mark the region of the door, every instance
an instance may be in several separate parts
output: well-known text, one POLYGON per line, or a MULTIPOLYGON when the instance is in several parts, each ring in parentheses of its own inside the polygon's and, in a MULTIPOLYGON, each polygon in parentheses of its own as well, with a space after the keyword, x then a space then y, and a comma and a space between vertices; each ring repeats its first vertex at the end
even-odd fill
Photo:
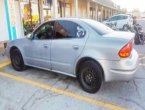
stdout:
POLYGON ((118 16, 114 16, 110 18, 109 21, 109 25, 112 26, 116 26, 118 29, 117 24, 117 20, 118 16))
POLYGON ((86 40, 86 33, 85 29, 81 26, 75 23, 70 21, 60 20, 61 21, 57 21, 56 20, 54 29, 55 33, 54 38, 53 37, 51 48, 51 58, 52 70, 62 72, 65 74, 69 74, 67 73, 71 74, 69 75, 73 74, 73 67, 74 63, 77 58, 81 53, 85 44, 86 40))
POLYGON ((48 22, 50 23, 46 23, 41 26, 35 31, 33 35, 33 39, 29 41, 28 45, 25 49, 25 55, 27 59, 26 62, 27 60, 26 64, 33 66, 39 67, 47 69, 51 69, 50 58, 50 51, 51 41, 53 34, 53 29, 54 23, 52 22, 48 22))
POLYGON ((123 16, 118 16, 117 27, 120 29, 122 29, 125 24, 127 24, 127 18, 129 17, 125 16, 121 15, 123 16))

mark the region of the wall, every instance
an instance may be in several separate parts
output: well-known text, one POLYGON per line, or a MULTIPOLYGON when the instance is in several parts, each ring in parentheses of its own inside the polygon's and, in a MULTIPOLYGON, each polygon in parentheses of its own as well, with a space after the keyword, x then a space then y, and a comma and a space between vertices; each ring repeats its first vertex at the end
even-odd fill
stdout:
POLYGON ((0 0, 0 7, 1 5, 0 14, 0 42, 2 41, 15 40, 15 39, 24 37, 23 31, 21 17, 19 16, 21 16, 20 12, 19 1, 7 0, 0 0))
POLYGON ((21 15, 20 5, 19 1, 15 1, 15 18, 17 22, 16 21, 17 34, 17 38, 23 38, 24 36, 23 28, 22 24, 21 15))
POLYGON ((87 16, 87 0, 79 0, 78 3, 79 7, 78 5, 79 9, 79 17, 83 18, 87 18, 88 14, 87 16))
POLYGON ((5 9, 4 0, 0 0, 0 8, 1 6, 0 11, 0 41, 4 41, 9 40, 9 38, 7 26, 6 16, 5 9))

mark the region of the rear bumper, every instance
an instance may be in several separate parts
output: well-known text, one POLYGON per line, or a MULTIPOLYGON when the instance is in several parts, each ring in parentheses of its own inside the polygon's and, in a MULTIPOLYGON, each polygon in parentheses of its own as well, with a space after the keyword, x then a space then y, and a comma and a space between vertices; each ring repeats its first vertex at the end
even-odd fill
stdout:
POLYGON ((135 75, 138 67, 139 59, 138 53, 134 50, 133 49, 131 56, 129 58, 121 59, 118 61, 108 61, 106 62, 104 67, 102 68, 106 68, 104 70, 105 82, 116 81, 127 81, 132 79, 135 75))
POLYGON ((137 66, 135 69, 131 70, 117 70, 113 69, 115 70, 111 69, 110 72, 110 79, 109 77, 108 81, 128 81, 134 78, 134 77, 137 70, 137 66))

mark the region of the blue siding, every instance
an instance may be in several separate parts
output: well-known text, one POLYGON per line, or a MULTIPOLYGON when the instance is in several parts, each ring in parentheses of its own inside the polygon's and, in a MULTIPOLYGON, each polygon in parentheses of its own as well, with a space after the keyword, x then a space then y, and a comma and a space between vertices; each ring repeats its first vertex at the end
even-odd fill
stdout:
POLYGON ((5 8, 6 15, 7 25, 9 36, 9 40, 13 40, 17 38, 16 26, 15 28, 15 26, 11 26, 9 13, 8 2, 7 1, 9 0, 4 0, 5 8))
POLYGON ((5 9, 6 15, 7 24, 9 36, 9 40, 13 40, 12 39, 11 27, 10 24, 9 13, 7 0, 4 0, 5 9))

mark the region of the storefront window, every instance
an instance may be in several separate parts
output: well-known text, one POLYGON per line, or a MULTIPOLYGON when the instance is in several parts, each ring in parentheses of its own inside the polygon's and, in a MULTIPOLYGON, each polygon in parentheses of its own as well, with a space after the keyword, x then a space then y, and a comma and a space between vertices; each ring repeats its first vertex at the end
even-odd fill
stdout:
POLYGON ((53 13, 52 0, 43 0, 43 17, 44 21, 49 20, 51 17, 52 19, 53 13))
POLYGON ((94 7, 90 7, 90 17, 91 19, 95 19, 95 17, 96 11, 94 7))
POLYGON ((38 4, 38 0, 21 0, 20 2, 21 14, 23 23, 24 33, 26 36, 29 32, 30 34, 39 23, 39 17, 38 4))
POLYGON ((61 0, 58 2, 58 13, 59 17, 70 17, 71 15, 71 4, 69 0, 65 0, 61 1, 61 0))

